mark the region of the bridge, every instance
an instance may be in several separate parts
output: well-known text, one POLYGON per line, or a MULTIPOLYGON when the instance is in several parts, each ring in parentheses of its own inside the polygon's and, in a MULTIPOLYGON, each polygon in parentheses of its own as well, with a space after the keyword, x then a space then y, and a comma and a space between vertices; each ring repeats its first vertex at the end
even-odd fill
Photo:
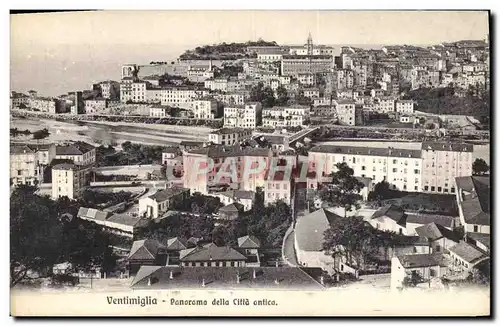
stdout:
POLYGON ((306 136, 310 135, 316 131, 320 128, 320 126, 317 126, 313 127, 309 127, 298 132, 290 136, 289 141, 290 146, 293 147, 295 147, 292 145, 298 141, 302 141, 306 136))

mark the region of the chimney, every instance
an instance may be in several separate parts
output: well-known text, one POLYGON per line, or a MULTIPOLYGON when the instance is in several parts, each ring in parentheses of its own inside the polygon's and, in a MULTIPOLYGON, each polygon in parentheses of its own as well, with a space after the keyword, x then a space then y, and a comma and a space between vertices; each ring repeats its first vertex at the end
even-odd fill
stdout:
POLYGON ((240 276, 239 271, 236 276, 236 282, 239 283, 240 283, 240 279, 241 281, 240 276))
POLYGON ((148 279, 148 286, 151 286, 152 284, 150 276, 148 279))
POLYGON ((321 285, 325 285, 324 282, 324 277, 323 274, 320 278, 320 281, 321 285))
POLYGON ((172 279, 174 278, 172 269, 170 272, 170 274, 169 278, 172 279))
POLYGON ((280 267, 279 266, 279 262, 277 260, 275 264, 276 268, 280 267))
POLYGON ((205 280, 206 279, 202 278, 202 287, 205 287, 205 280))
POLYGON ((253 278, 256 279, 257 275, 256 276, 256 271, 257 270, 253 269, 253 278))
POLYGON ((279 282, 278 278, 275 278, 275 282, 274 280, 275 284, 279 284, 279 282))

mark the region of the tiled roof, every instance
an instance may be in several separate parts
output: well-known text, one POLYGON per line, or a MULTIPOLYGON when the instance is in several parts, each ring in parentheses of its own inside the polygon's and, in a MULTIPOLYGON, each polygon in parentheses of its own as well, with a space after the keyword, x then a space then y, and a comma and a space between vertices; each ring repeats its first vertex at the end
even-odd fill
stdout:
POLYGON ((220 208, 218 211, 219 212, 231 213, 234 212, 239 212, 243 210, 243 205, 242 205, 239 203, 234 203, 230 204, 220 208))
POLYGON ((162 202, 167 200, 177 195, 184 193, 189 192, 189 189, 183 188, 166 188, 168 189, 163 189, 158 191, 152 195, 148 197, 156 201, 157 202, 162 202))
POLYGON ((231 146, 227 146, 213 145, 202 148, 189 151, 189 153, 194 154, 205 155, 212 158, 233 157, 249 156, 258 157, 268 157, 270 154, 270 149, 265 148, 261 148, 241 147, 239 145, 231 146))
POLYGON ((312 148, 309 152, 330 153, 356 155, 382 156, 389 157, 398 157, 421 158, 421 150, 413 150, 393 148, 383 148, 365 147, 349 146, 327 145, 319 145, 312 148))
POLYGON ((491 225, 490 208, 490 200, 491 194, 490 181, 490 177, 478 177, 474 176, 472 177, 460 177, 456 178, 456 182, 458 189, 463 195, 463 199, 459 206, 461 206, 465 222, 469 224, 486 225, 491 225))
POLYGON ((142 266, 139 270, 131 284, 131 288, 154 289, 231 289, 233 288, 250 289, 303 290, 323 290, 324 286, 317 279, 321 272, 320 268, 278 267, 259 267, 255 268, 245 267, 172 267, 150 266, 142 266), (151 281, 150 285, 147 284, 151 281))
POLYGON ((393 220, 397 223, 401 225, 406 225, 406 217, 407 215, 405 214, 403 209, 397 206, 390 204, 392 205, 387 205, 378 209, 372 216, 372 220, 373 219, 381 217, 387 217, 393 220))
POLYGON ((455 254, 469 263, 474 263, 482 259, 487 257, 487 255, 482 251, 478 248, 474 246, 463 241, 459 241, 461 242, 450 248, 449 249, 450 252, 455 254))
POLYGON ((238 238, 238 247, 240 248, 247 249, 256 248, 260 248, 261 244, 259 240, 255 236, 251 235, 248 235, 238 238))
POLYGON ((150 220, 148 219, 137 218, 131 215, 127 214, 114 214, 107 218, 107 221, 112 222, 119 224, 136 227, 143 227, 147 225, 150 220))
POLYGON ((178 251, 182 250, 187 249, 187 241, 181 238, 177 237, 166 240, 168 241, 167 242, 167 250, 173 250, 178 251))
POLYGON ((430 241, 434 241, 443 238, 443 237, 458 243, 459 239, 452 231, 436 223, 432 222, 433 223, 426 224, 416 228, 415 227, 415 231, 419 236, 427 238, 430 241))
POLYGON ((245 261, 248 259, 237 251, 229 247, 225 247, 209 246, 211 247, 195 248, 186 255, 182 256, 181 261, 186 262, 191 261, 195 262, 202 261, 245 261))
POLYGON ((229 190, 218 194, 231 198, 238 199, 248 199, 253 200, 255 197, 255 192, 251 191, 239 190, 229 190))
POLYGON ((490 235, 481 233, 468 232, 467 234, 467 238, 469 238, 484 245, 485 246, 489 249, 490 249, 490 235))
POLYGON ((52 167, 52 170, 73 170, 77 167, 74 164, 70 163, 60 163, 62 164, 58 164, 52 167))
POLYGON ((405 255, 397 257, 401 263, 404 268, 412 268, 425 267, 440 266, 442 257, 442 255, 430 254, 411 254, 409 255, 405 255))
POLYGON ((78 212, 77 217, 82 217, 89 218, 97 220, 106 220, 110 213, 109 212, 101 211, 96 209, 83 207, 80 207, 79 211, 78 212))
POLYGON ((165 246, 156 240, 150 239, 146 239, 142 240, 134 241, 129 255, 127 260, 146 260, 150 259, 152 260, 156 259, 157 254, 160 249, 165 249, 165 246))
POLYGON ((251 135, 251 131, 250 129, 238 128, 237 127, 233 128, 229 128, 225 127, 227 128, 223 128, 209 132, 212 134, 230 134, 239 133, 237 134, 246 133, 250 133, 251 135))
POLYGON ((446 151, 463 152, 473 152, 473 145, 471 144, 461 143, 439 142, 422 142, 422 147, 421 145, 422 150, 446 151))
POLYGON ((420 224, 423 225, 431 223, 435 223, 443 226, 449 228, 453 227, 454 222, 455 218, 453 217, 442 215, 419 214, 408 214, 406 221, 406 223, 420 224))
POLYGON ((322 251, 323 249, 324 232, 329 229, 333 220, 341 217, 331 212, 324 209, 320 209, 298 219, 295 230, 295 235, 296 241, 299 250, 308 251, 322 251))
POLYGON ((10 148, 10 154, 26 154, 28 153, 33 154, 35 151, 32 150, 29 146, 25 145, 11 145, 10 148))

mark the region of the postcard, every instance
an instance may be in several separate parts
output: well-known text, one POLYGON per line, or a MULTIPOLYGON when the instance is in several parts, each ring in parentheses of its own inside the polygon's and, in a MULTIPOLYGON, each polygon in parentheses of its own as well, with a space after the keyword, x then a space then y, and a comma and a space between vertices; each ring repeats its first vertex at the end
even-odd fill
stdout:
POLYGON ((11 13, 10 112, 10 276, 11 316, 491 316, 490 231, 490 16, 488 11, 256 11, 103 11, 11 13))

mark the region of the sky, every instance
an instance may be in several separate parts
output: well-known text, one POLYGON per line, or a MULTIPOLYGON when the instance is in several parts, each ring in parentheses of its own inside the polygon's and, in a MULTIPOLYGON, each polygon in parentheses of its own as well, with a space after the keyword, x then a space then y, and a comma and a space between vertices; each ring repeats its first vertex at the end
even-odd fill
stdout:
POLYGON ((257 39, 272 40, 282 44, 303 44, 310 32, 316 44, 342 45, 349 44, 360 46, 399 44, 427 45, 467 39, 484 39, 488 37, 488 13, 476 11, 449 11, 445 12, 431 11, 321 11, 110 11, 11 15, 11 45, 10 49, 11 69, 11 90, 22 91, 33 89, 44 95, 55 96, 79 89, 89 89, 94 82, 109 79, 119 80, 120 76, 120 65, 127 63, 147 64, 151 61, 172 61, 186 50, 200 45, 224 42, 244 42, 257 39))

